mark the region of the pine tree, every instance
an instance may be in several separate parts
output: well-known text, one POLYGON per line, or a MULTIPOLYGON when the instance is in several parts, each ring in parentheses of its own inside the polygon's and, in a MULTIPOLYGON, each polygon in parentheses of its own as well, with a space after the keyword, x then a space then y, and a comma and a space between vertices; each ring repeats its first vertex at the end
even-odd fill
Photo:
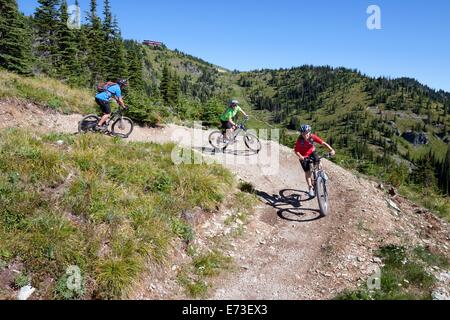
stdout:
POLYGON ((440 190, 442 191, 444 195, 450 195, 450 146, 447 146, 447 152, 445 158, 443 162, 440 166, 438 174, 439 180, 438 178, 440 190))
POLYGON ((169 104, 168 97, 168 92, 170 84, 171 79, 170 78, 171 75, 168 67, 166 63, 163 68, 161 84, 160 85, 160 90, 161 96, 163 100, 166 105, 169 104))
POLYGON ((178 106, 179 102, 180 86, 180 81, 178 75, 175 73, 173 73, 170 78, 169 86, 167 92, 167 101, 168 99, 169 106, 173 107, 178 106))
POLYGON ((11 71, 27 75, 31 73, 32 58, 31 47, 31 33, 25 17, 19 13, 16 0, 0 0, 0 66, 11 71))
POLYGON ((105 75, 107 80, 114 80, 118 78, 117 73, 111 69, 114 68, 116 51, 115 45, 117 44, 115 40, 115 31, 113 28, 113 19, 111 9, 110 0, 104 0, 104 9, 103 13, 104 17, 102 27, 104 39, 103 40, 104 45, 103 54, 103 62, 105 65, 105 75))
POLYGON ((103 15, 104 13, 104 18, 102 26, 105 37, 105 40, 108 40, 114 38, 113 21, 110 2, 109 0, 104 0, 104 8, 103 15))
MULTIPOLYGON (((73 73, 77 75, 72 77, 71 82, 76 85, 83 87, 88 86, 91 82, 92 77, 90 69, 88 63, 89 44, 88 37, 88 27, 85 25, 81 25, 81 28, 72 30, 74 37, 76 40, 76 71, 73 73)), ((78 0, 75 0, 75 4, 78 8, 79 6, 78 0)))
POLYGON ((104 60, 107 61, 107 78, 114 81, 119 78, 128 78, 128 72, 127 53, 124 42, 122 38, 120 29, 118 23, 117 19, 115 16, 112 21, 111 37, 107 41, 108 45, 107 52, 108 57, 104 60))
POLYGON ((138 43, 134 41, 127 41, 126 44, 127 49, 128 71, 128 76, 130 83, 130 89, 138 91, 144 91, 143 72, 143 59, 142 46, 138 43))
POLYGON ((87 20, 88 20, 87 33, 88 44, 87 61, 89 68, 91 71, 91 84, 99 82, 103 80, 105 73, 105 67, 103 62, 105 54, 104 35, 101 19, 97 15, 97 0, 91 0, 90 12, 89 12, 87 20))
POLYGON ((59 46, 57 63, 58 69, 58 73, 59 77, 65 80, 71 80, 70 82, 74 83, 73 79, 79 75, 80 68, 78 59, 78 50, 74 33, 67 25, 68 18, 69 18, 67 10, 68 10, 67 1, 63 0, 62 1, 60 8, 59 28, 57 34, 58 48, 59 46))
POLYGON ((57 34, 58 26, 58 13, 57 6, 59 0, 38 0, 40 6, 37 7, 34 17, 34 24, 36 31, 36 38, 37 44, 36 48, 39 59, 39 67, 41 71, 51 76, 55 76, 57 74, 56 69, 58 54, 57 34))

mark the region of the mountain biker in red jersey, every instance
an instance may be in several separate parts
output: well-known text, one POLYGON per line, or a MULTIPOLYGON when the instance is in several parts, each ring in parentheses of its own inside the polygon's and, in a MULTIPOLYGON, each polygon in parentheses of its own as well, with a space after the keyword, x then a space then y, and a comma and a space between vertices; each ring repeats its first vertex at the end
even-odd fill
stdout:
POLYGON ((312 181, 311 164, 311 160, 316 164, 321 163, 319 157, 316 151, 315 143, 324 146, 329 149, 331 156, 335 156, 335 150, 328 144, 321 139, 316 135, 312 134, 312 130, 311 126, 307 125, 302 125, 300 131, 301 134, 299 138, 296 143, 295 150, 296 155, 299 157, 302 167, 305 172, 306 181, 310 190, 308 194, 312 199, 315 195, 314 189, 312 181))

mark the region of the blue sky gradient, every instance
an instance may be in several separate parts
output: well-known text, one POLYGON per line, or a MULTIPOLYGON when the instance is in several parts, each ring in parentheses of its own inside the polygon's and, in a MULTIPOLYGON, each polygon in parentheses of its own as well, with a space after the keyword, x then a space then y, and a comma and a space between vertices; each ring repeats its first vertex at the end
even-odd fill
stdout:
MULTIPOLYGON (((315 1, 291 0, 174 0, 156 1, 134 0, 111 0, 113 12, 117 15, 124 38, 140 40, 148 39, 162 41, 171 49, 175 48, 226 68, 244 71, 263 68, 274 68, 300 66, 304 64, 339 66, 357 69, 370 76, 411 77, 435 89, 442 89, 450 92, 450 1, 446 0, 372 0, 319 0, 315 1), (369 30, 366 26, 368 5, 377 4, 381 9, 382 30, 369 30)), ((19 0, 20 10, 26 14, 32 14, 37 4, 37 0, 19 0)), ((89 11, 89 0, 79 0, 83 12, 89 11)), ((101 12, 103 1, 99 0, 99 12, 101 12)), ((68 0, 70 5, 76 0, 68 0)))

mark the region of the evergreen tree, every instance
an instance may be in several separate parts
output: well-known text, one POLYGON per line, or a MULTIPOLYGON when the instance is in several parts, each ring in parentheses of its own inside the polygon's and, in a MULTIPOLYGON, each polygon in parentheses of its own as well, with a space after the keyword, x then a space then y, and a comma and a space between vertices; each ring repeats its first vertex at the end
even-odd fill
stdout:
POLYGON ((134 41, 127 41, 126 44, 127 51, 128 71, 128 76, 130 83, 130 89, 143 92, 144 88, 143 73, 143 57, 142 46, 138 43, 134 41))
POLYGON ((102 27, 104 39, 103 40, 104 45, 103 48, 103 62, 105 65, 105 75, 108 80, 114 80, 118 78, 112 74, 116 73, 111 70, 114 66, 114 62, 115 49, 114 47, 115 43, 115 39, 113 27, 113 21, 110 2, 109 0, 104 0, 104 9, 103 13, 104 17, 102 27))
POLYGON ((27 75, 31 73, 32 58, 31 47, 31 33, 25 17, 19 13, 16 0, 0 0, 0 66, 8 70, 27 75))
POLYGON ((168 89, 167 94, 167 98, 169 106, 174 107, 178 106, 179 102, 180 86, 180 81, 178 75, 175 73, 171 75, 168 89))
POLYGON ((105 55, 104 32, 103 32, 101 19, 97 15, 97 0, 91 0, 90 12, 89 12, 87 20, 88 20, 87 33, 88 44, 87 61, 89 68, 91 72, 91 84, 93 84, 104 80, 105 72, 104 59, 105 55))
POLYGON ((437 166, 438 170, 438 181, 440 190, 442 191, 444 195, 450 195, 450 148, 448 145, 447 148, 447 152, 444 160, 443 163, 437 166))
POLYGON ((105 40, 108 40, 114 38, 113 21, 113 17, 112 15, 110 1, 108 0, 104 0, 104 12, 103 10, 104 18, 102 27, 105 36, 105 40))
POLYGON ((37 44, 36 47, 39 64, 38 66, 41 71, 51 76, 57 76, 56 68, 58 56, 58 51, 57 34, 59 22, 58 21, 59 14, 57 9, 58 1, 60 0, 38 0, 39 5, 36 10, 34 17, 34 24, 36 32, 36 40, 37 44))
POLYGON ((92 79, 92 74, 88 64, 89 58, 89 41, 87 37, 89 31, 87 26, 82 26, 80 30, 74 30, 75 37, 78 39, 77 44, 77 55, 76 60, 77 58, 78 75, 75 80, 77 85, 83 86, 87 86, 91 83, 92 79))
MULTIPOLYGON (((116 16, 112 20, 112 28, 110 32, 110 36, 106 42, 108 46, 106 50, 107 53, 107 57, 105 57, 107 77, 110 80, 114 81, 119 78, 127 78, 128 75, 127 53, 124 42, 122 39, 116 16)), ((142 63, 141 66, 142 69, 142 63)))
POLYGON ((161 83, 160 88, 161 95, 164 102, 167 106, 175 107, 179 104, 180 83, 179 79, 176 74, 172 73, 168 66, 166 64, 163 69, 163 74, 161 83))
POLYGON ((77 61, 78 57, 78 49, 75 38, 74 33, 67 25, 68 17, 69 19, 67 1, 63 0, 60 7, 60 13, 59 26, 57 34, 58 46, 59 47, 58 54, 57 64, 58 68, 58 73, 59 77, 65 80, 71 80, 70 82, 74 82, 74 78, 78 76, 78 72, 80 71, 79 61, 77 61))

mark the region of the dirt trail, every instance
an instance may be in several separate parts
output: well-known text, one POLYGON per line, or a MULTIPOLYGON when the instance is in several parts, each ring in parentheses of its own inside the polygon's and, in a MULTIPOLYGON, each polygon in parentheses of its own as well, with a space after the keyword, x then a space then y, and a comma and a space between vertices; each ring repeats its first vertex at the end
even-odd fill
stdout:
MULTIPOLYGON (((258 192, 261 202, 247 227, 245 236, 234 244, 237 249, 229 255, 234 256, 239 269, 214 280, 211 298, 223 300, 236 299, 328 299, 345 289, 353 288, 358 280, 367 278, 380 263, 374 256, 374 251, 381 245, 391 243, 403 243, 422 244, 437 248, 449 257, 449 225, 431 215, 417 214, 418 207, 401 197, 391 199, 372 182, 358 178, 353 174, 328 161, 324 161, 324 166, 329 174, 331 187, 331 215, 326 218, 320 218, 316 199, 311 200, 307 198, 305 179, 296 157, 290 149, 271 142, 263 142, 263 149, 259 155, 248 152, 241 141, 224 154, 213 154, 208 142, 209 131, 201 131, 195 136, 190 128, 169 125, 159 129, 137 127, 129 140, 160 143, 182 141, 180 145, 191 147, 211 161, 216 161, 227 167, 240 179, 252 183, 258 192), (399 210, 393 209, 389 201, 395 202, 399 210)), ((23 105, 5 101, 0 103, 0 127, 33 127, 37 130, 75 133, 81 115, 64 115, 40 109, 32 105, 23 105)), ((170 292, 158 295, 143 292, 139 298, 173 298, 170 292)))

